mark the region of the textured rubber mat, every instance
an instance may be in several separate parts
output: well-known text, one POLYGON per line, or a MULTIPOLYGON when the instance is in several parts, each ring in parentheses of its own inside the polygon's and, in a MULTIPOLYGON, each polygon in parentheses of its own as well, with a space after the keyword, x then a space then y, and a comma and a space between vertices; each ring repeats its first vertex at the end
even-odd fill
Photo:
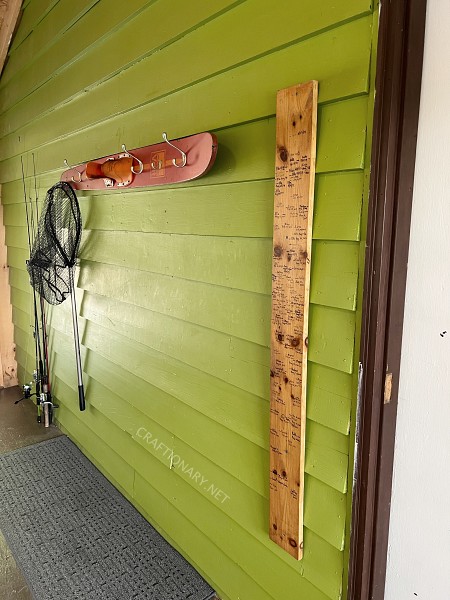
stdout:
POLYGON ((65 435, 57 438, 0 455, 0 527, 36 600, 145 600, 207 600, 214 597, 213 590, 187 561, 162 538, 159 534, 90 462, 65 435))

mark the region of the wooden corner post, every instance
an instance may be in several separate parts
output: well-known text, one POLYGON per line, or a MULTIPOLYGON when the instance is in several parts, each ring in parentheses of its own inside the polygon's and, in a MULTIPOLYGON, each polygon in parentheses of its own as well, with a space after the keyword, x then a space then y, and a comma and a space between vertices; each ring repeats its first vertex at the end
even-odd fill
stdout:
POLYGON ((15 349, 13 337, 14 335, 12 319, 12 310, 10 300, 9 273, 7 262, 7 254, 5 236, 5 230, 3 222, 3 207, 0 201, 0 388, 5 387, 9 387, 17 385, 17 366, 15 358, 15 349))
POLYGON ((310 269, 316 150, 318 82, 312 81, 278 91, 277 98, 276 152, 272 278, 270 445, 270 538, 299 561, 303 554, 303 520, 307 360, 310 269))
POLYGON ((20 17, 21 12, 22 0, 1 0, 0 3, 0 74, 1 74, 7 55, 9 47, 20 17))

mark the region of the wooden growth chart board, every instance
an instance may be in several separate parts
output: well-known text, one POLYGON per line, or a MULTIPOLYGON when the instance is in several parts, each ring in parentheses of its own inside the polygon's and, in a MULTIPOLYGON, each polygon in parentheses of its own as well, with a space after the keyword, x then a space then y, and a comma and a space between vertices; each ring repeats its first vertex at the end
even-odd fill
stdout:
POLYGON ((309 293, 316 148, 318 82, 312 81, 277 92, 276 152, 272 276, 271 367, 270 435, 270 538, 299 561, 303 553, 303 520, 307 362, 309 293))

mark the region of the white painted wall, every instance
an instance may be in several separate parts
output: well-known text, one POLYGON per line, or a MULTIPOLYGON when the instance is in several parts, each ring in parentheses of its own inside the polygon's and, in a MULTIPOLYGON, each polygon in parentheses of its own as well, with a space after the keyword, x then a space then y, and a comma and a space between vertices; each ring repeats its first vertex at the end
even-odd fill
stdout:
POLYGON ((450 0, 428 0, 424 65, 412 218, 400 384, 387 576, 385 600, 450 600, 450 0))

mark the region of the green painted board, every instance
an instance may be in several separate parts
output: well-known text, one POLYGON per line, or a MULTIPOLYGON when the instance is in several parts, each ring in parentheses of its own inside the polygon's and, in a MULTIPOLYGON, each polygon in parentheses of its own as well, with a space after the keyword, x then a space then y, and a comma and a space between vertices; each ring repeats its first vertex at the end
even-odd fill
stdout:
MULTIPOLYGON (((219 185, 208 185, 193 187, 185 187, 99 195, 86 195, 79 198, 85 229, 106 232, 110 231, 145 232, 216 236, 269 238, 273 228, 273 179, 219 185), (183 210, 186 205, 190 205, 188 214, 183 210)), ((359 241, 363 172, 345 173, 325 174, 316 177, 315 207, 313 229, 313 239, 359 241)), ((7 226, 8 244, 24 248, 28 246, 24 221, 23 194, 21 186, 11 183, 3 187, 4 221, 7 226), (13 230, 15 226, 22 227, 22 232, 13 230)), ((47 189, 41 187, 41 199, 47 189)))
POLYGON ((313 242, 311 268, 311 290, 310 295, 311 303, 354 311, 356 309, 358 274, 359 244, 354 242, 332 241, 317 240, 313 242))
POLYGON ((363 196, 363 173, 358 171, 353 173, 330 173, 325 176, 316 177, 315 204, 314 210, 313 237, 317 239, 360 241, 360 225, 363 196))
MULTIPOLYGON (((336 4, 328 0, 326 7, 312 3, 303 9, 301 22, 294 19, 287 23, 283 12, 278 5, 268 0, 251 0, 237 5, 223 0, 201 5, 181 5, 172 0, 162 3, 153 3, 136 18, 127 20, 120 29, 99 45, 90 48, 82 55, 44 83, 46 74, 55 68, 55 55, 61 60, 57 48, 50 48, 27 77, 20 77, 24 90, 9 102, 18 100, 29 94, 17 109, 9 112, 9 132, 15 131, 48 109, 48 97, 52 97, 54 107, 72 100, 78 101, 77 95, 88 90, 96 92, 100 81, 104 84, 103 95, 113 94, 117 83, 112 76, 120 73, 121 84, 135 90, 139 80, 149 72, 158 71, 163 75, 152 81, 147 79, 146 99, 157 98, 194 82, 224 71, 253 58, 261 56, 279 46, 284 47, 338 22, 366 13, 368 8, 367 0, 336 4), (222 51, 205 53, 202 48, 213 47, 225 29, 232 30, 234 37, 239 43, 222 46, 222 51), (195 55, 197 59, 180 71, 173 68, 179 55, 195 55), (36 72, 42 72, 43 77, 39 82, 39 88, 31 94, 30 78, 36 84, 36 72), (167 13, 171 13, 170 27, 158 27, 167 13), (252 19, 252 28, 246 25, 252 19)), ((75 39, 75 33, 70 31, 64 36, 65 46, 62 55, 71 50, 73 55, 76 51, 72 46, 91 34, 86 31, 106 8, 102 1, 82 21, 84 27, 75 39)), ((38 33, 46 40, 50 39, 49 32, 55 28, 49 17, 43 21, 38 33)), ((57 8, 64 11, 63 3, 59 3, 57 8)), ((131 106, 130 100, 125 99, 127 106, 131 106)))
MULTIPOLYGON (((95 5, 98 0, 80 0, 74 3, 69 0, 59 0, 33 28, 32 35, 28 35, 19 46, 14 47, 9 60, 12 64, 8 66, 8 73, 22 74, 23 69, 38 59, 45 49, 54 42, 54 40, 64 36, 67 30, 95 5), (60 27, 62 22, 64 22, 64 26, 60 27)), ((27 18, 27 11, 24 11, 24 18, 27 18)), ((42 12, 38 18, 43 17, 42 12)))
POLYGON ((237 289, 264 294, 270 293, 271 238, 243 238, 149 233, 92 231, 85 234, 80 257, 86 260, 115 265, 148 272, 155 273, 237 289))
POLYGON ((353 367, 353 354, 355 330, 355 316, 353 312, 315 305, 311 305, 308 355, 309 361, 318 363, 348 373, 352 373, 353 367))
MULTIPOLYGON (((146 233, 93 231, 85 233, 80 257, 86 260, 160 274, 263 294, 270 294, 271 284, 271 238, 242 238, 146 233)), ((313 247, 311 297, 312 303, 350 310, 355 310, 358 273, 359 244, 353 243, 316 241, 313 247)))
POLYGON ((36 0, 32 1, 27 4, 20 22, 20 26, 16 32, 10 46, 10 52, 12 52, 29 36, 32 31, 53 7, 54 7, 58 0, 36 0))
MULTIPOLYGON (((258 180, 252 182, 150 191, 134 194, 120 194, 95 196, 95 200, 86 197, 81 204, 85 225, 88 229, 101 230, 147 231, 151 232, 262 238, 270 237, 272 230, 273 180, 258 180), (182 209, 189 204, 189 211, 187 215, 182 209)), ((313 237, 317 239, 348 240, 359 241, 359 229, 362 195, 362 174, 358 173, 320 174, 316 179, 315 207, 313 237)))
MULTIPOLYGON (((51 18, 46 18, 47 13, 43 9, 38 7, 39 3, 33 0, 33 8, 40 17, 44 17, 37 26, 38 35, 50 43, 39 48, 40 52, 36 56, 30 55, 29 47, 34 41, 34 35, 25 34, 24 38, 29 44, 18 43, 21 38, 15 35, 11 49, 11 58, 5 68, 0 85, 0 109, 2 113, 28 95, 39 85, 39 73, 36 68, 35 59, 40 59, 42 71, 41 84, 64 66, 74 62, 74 58, 83 53, 88 48, 104 36, 110 34, 135 11, 148 4, 148 0, 128 0, 127 6, 118 6, 108 15, 108 19, 103 18, 107 1, 97 2, 90 11, 67 29, 67 24, 65 20, 55 24, 51 18), (65 28, 63 36, 55 35, 55 31, 50 28, 60 25, 65 28), (16 64, 16 53, 21 62, 16 64), (23 60, 24 53, 28 61, 23 60)), ((26 16, 30 23, 33 17, 29 12, 24 14, 18 33, 24 33, 23 21, 26 16)), ((52 4, 63 4, 57 1, 52 4)), ((48 0, 42 1, 48 4, 48 0)))

